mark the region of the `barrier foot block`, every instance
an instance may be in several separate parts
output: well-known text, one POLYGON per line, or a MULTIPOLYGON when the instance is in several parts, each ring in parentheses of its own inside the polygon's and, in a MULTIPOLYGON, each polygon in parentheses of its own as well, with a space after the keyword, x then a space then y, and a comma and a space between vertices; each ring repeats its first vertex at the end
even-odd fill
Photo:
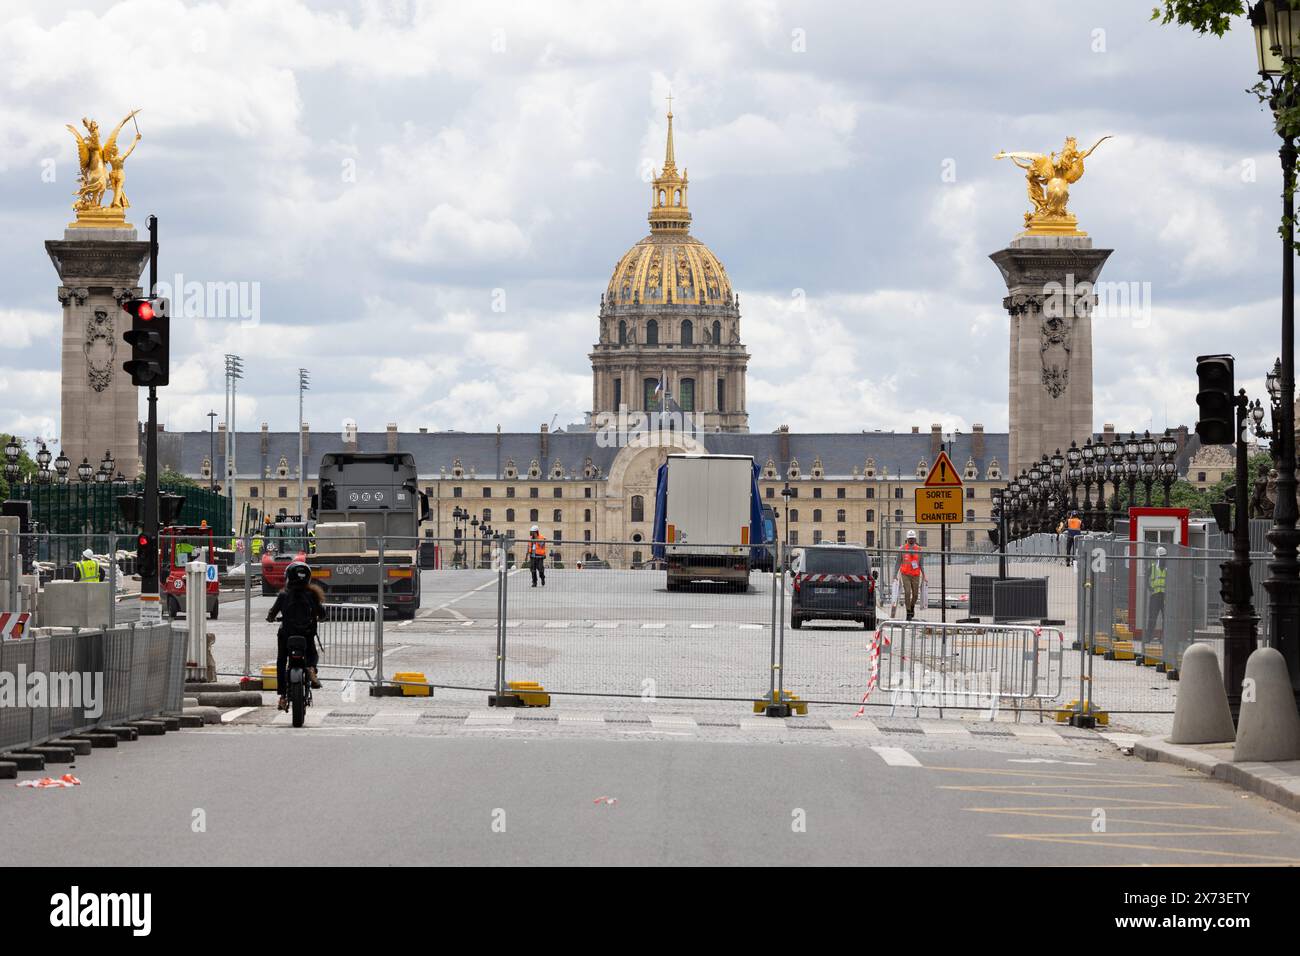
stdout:
POLYGON ((372 684, 369 688, 369 696, 376 697, 398 697, 403 696, 401 686, 389 684, 372 684))
POLYGON ((511 694, 503 694, 499 695, 493 694, 488 697, 488 707, 523 707, 525 705, 522 699, 519 695, 511 694))
POLYGON ((0 753, 0 760, 15 764, 20 770, 29 771, 39 771, 45 769, 45 759, 41 754, 10 752, 0 753))

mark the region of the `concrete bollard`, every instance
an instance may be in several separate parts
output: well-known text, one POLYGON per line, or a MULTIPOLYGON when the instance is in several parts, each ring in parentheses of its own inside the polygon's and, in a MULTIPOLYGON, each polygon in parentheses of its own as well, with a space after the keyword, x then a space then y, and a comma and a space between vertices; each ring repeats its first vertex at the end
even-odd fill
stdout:
POLYGON ((1181 671, 1181 684, 1178 692, 1172 732, 1168 740, 1174 744, 1195 744, 1232 742, 1236 736, 1221 671, 1214 651, 1208 644, 1193 644, 1183 655, 1181 671))
POLYGON ((1276 648, 1259 648, 1250 655, 1247 664, 1234 758, 1234 762, 1280 761, 1300 759, 1300 721, 1284 656, 1276 648))

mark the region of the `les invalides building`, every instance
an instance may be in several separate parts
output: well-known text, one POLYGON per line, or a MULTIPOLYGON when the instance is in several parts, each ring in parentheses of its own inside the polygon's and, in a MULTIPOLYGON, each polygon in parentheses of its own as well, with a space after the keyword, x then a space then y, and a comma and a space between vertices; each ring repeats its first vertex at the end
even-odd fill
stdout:
MULTIPOLYGON (((652 182, 648 233, 619 258, 599 303, 597 341, 589 355, 594 375, 590 421, 552 432, 544 425, 533 433, 402 431, 393 423, 381 431, 314 433, 304 426, 307 491, 314 486, 317 465, 325 451, 407 451, 414 456, 434 513, 421 534, 442 539, 473 535, 468 515, 503 534, 524 539, 531 524, 539 524, 552 541, 551 557, 566 566, 589 554, 632 568, 650 557, 656 468, 674 451, 750 455, 760 465, 763 500, 782 512, 781 489, 788 483, 792 491, 789 512, 777 518, 793 545, 840 541, 893 549, 911 525, 915 491, 944 441, 966 484, 967 523, 952 531, 954 549, 987 547, 991 489, 1006 482, 1007 436, 975 425, 970 434, 943 434, 938 424, 899 432, 793 433, 783 425, 771 433, 750 434, 746 402, 747 349, 743 346, 739 298, 720 258, 690 233, 687 170, 677 170, 671 113, 667 114, 664 166, 652 182), (694 427, 612 442, 601 424, 619 420, 621 406, 624 419, 681 422, 689 417, 694 427)), ((297 512, 297 432, 261 430, 238 434, 236 468, 224 460, 224 422, 213 440, 205 430, 160 435, 160 461, 182 473, 235 491, 236 515, 248 515, 250 529, 269 517, 297 512)), ((938 533, 919 526, 923 544, 938 546, 938 533)))

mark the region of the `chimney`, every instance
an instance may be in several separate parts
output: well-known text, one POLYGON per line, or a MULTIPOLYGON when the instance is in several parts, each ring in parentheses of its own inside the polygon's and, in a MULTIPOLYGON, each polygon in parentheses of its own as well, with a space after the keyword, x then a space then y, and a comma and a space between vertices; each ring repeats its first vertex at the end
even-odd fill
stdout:
POLYGON ((971 448, 971 456, 977 460, 981 460, 985 454, 985 442, 984 425, 977 423, 972 425, 971 448))
POLYGON ((1176 455, 1181 455, 1188 443, 1189 435, 1189 431, 1187 425, 1179 425, 1174 434, 1177 444, 1177 450, 1176 455))
POLYGON ((224 435, 226 431, 226 422, 220 422, 217 426, 217 435, 224 435))
POLYGON ((919 434, 919 426, 912 425, 911 428, 911 434, 919 434))
POLYGON ((386 427, 387 449, 388 453, 394 453, 398 451, 398 444, 397 427, 396 423, 388 423, 386 427))
POLYGON ((549 428, 548 424, 542 424, 540 430, 540 450, 539 463, 543 470, 545 471, 549 454, 549 428))
POLYGON ((932 423, 931 428, 930 457, 932 462, 936 459, 941 449, 943 439, 941 423, 932 423))
POLYGON ((778 441, 778 448, 779 466, 782 471, 787 470, 791 458, 789 429, 789 425, 782 425, 777 429, 778 441))
POLYGON ((260 452, 263 457, 268 453, 268 423, 262 421, 260 429, 260 452))
POLYGON ((1111 422, 1103 424, 1102 440, 1109 445, 1115 441, 1115 427, 1111 422))
POLYGON ((428 431, 427 427, 419 427, 419 434, 426 434, 429 432, 428 431))

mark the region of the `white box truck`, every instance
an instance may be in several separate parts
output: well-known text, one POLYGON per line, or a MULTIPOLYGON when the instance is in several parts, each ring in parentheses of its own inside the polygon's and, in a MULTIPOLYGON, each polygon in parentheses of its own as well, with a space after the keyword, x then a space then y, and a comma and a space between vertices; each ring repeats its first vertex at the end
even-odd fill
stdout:
POLYGON ((658 472, 653 553, 665 565, 668 590, 675 591, 692 582, 709 581, 725 584, 742 591, 748 589, 750 569, 764 541, 761 503, 758 496, 756 468, 752 456, 723 455, 672 454, 658 472))

